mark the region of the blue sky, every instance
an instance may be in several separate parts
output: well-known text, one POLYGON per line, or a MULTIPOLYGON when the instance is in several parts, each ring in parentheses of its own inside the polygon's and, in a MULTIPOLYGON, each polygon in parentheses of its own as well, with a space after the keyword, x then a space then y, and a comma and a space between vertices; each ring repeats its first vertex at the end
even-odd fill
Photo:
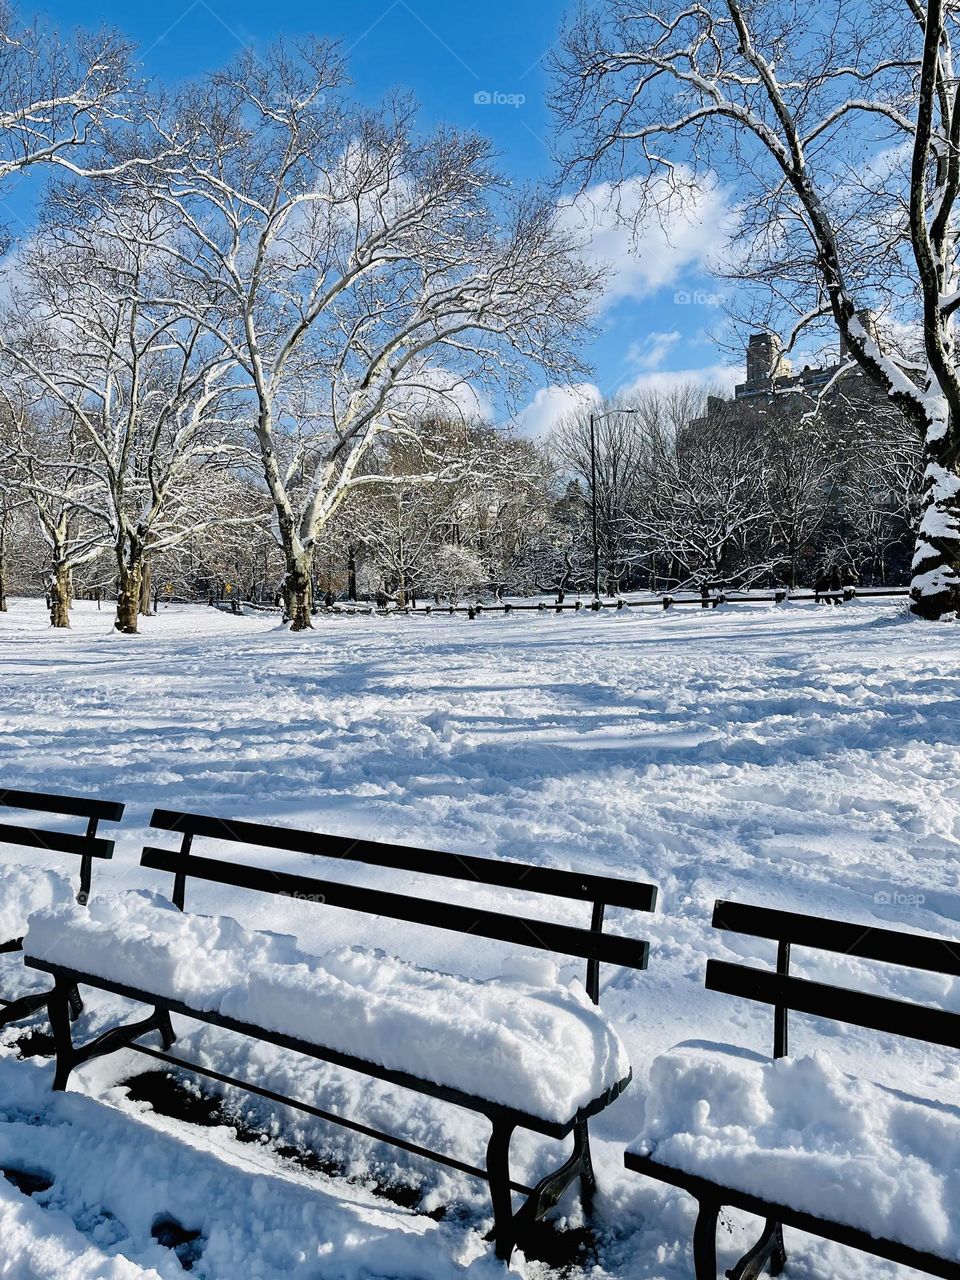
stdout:
MULTIPOLYGON (((197 75, 227 61, 249 43, 261 47, 281 35, 292 37, 311 32, 342 37, 359 97, 372 102, 397 85, 410 89, 421 104, 424 126, 441 120, 476 128, 494 140, 505 175, 521 182, 550 176, 552 124, 545 102, 547 83, 543 58, 559 34, 563 0, 488 0, 466 4, 450 0, 323 0, 310 6, 298 0, 159 0, 134 6, 114 0, 54 0, 42 9, 61 28, 115 25, 136 41, 144 73, 169 81, 197 75), (478 102, 477 95, 504 95, 510 102, 478 102)), ((595 235, 597 255, 620 266, 600 315, 600 335, 585 354, 595 370, 593 382, 604 394, 691 370, 712 381, 729 361, 711 339, 724 326, 717 285, 702 269, 703 253, 717 241, 724 204, 721 192, 705 198, 702 213, 668 242, 659 227, 651 228, 634 260, 626 234, 604 221, 595 235)), ((532 389, 526 428, 537 435, 568 399, 568 393, 532 389)), ((19 191, 7 191, 4 216, 15 233, 32 183, 23 183, 19 191)))

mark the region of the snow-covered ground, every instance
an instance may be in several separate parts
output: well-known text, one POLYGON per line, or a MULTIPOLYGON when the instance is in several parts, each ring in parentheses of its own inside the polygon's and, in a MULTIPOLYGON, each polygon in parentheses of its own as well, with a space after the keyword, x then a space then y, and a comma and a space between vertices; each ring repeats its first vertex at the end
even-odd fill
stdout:
MULTIPOLYGON (((908 621, 899 601, 834 607, 741 605, 698 611, 461 618, 325 618, 312 635, 288 636, 271 617, 236 618, 208 609, 171 605, 132 639, 110 632, 111 614, 78 604, 71 633, 50 631, 40 602, 14 601, 0 620, 0 780, 10 787, 92 793, 128 803, 114 862, 95 866, 95 888, 171 887, 137 865, 154 804, 647 879, 662 887, 655 918, 611 911, 611 928, 653 941, 647 973, 604 971, 601 1002, 628 1046, 636 1081, 592 1126, 600 1185, 596 1250, 583 1258, 591 1275, 673 1280, 690 1274, 691 1201, 622 1170, 622 1151, 642 1128, 649 1070, 655 1057, 683 1039, 731 1042, 767 1054, 773 1033, 770 1011, 702 990, 707 956, 771 962, 773 945, 712 933, 709 913, 718 896, 956 937, 960 934, 960 631, 908 621)), ((18 1058, 11 1029, 0 1052, 0 1164, 46 1173, 53 1185, 30 1199, 0 1178, 0 1274, 16 1278, 180 1276, 180 1262, 150 1236, 155 1219, 169 1215, 204 1235, 194 1274, 207 1278, 492 1276, 503 1271, 481 1239, 490 1219, 484 1186, 332 1128, 237 1098, 230 1103, 277 1141, 239 1144, 230 1129, 190 1126, 133 1101, 119 1082, 151 1064, 129 1052, 76 1071, 68 1095, 51 1096, 48 1060, 18 1058), (277 1144, 308 1146, 346 1167, 350 1180, 310 1171, 276 1153, 277 1144), (413 1185, 422 1195, 414 1210, 374 1194, 374 1184, 413 1185)), ((214 1062, 473 1162, 481 1160, 487 1129, 475 1116, 183 1022, 177 1051, 214 1062)), ((307 952, 363 943, 447 972, 482 978, 499 974, 511 948, 298 902, 191 885, 187 906, 293 934, 307 952)), ((960 1055, 794 1017, 792 1051, 828 1050, 834 1067, 957 1106, 960 1055)), ((945 979, 798 951, 796 972, 960 1011, 960 985, 945 979)), ((787 1233, 794 1276, 894 1274, 895 1268, 787 1233)), ((550 1145, 519 1137, 515 1145, 520 1175, 533 1176, 558 1160, 550 1145)), ((754 1225, 734 1214, 721 1231, 721 1263, 727 1267, 752 1239, 754 1225)), ((415 891, 424 881, 355 867, 356 881, 415 891)), ((79 1033, 86 1036, 118 1012, 108 999, 92 998, 79 1033)), ((442 885, 445 895, 502 908, 512 895, 442 885)), ((559 904, 516 896, 517 911, 568 920, 559 904)), ((546 1264, 515 1257, 514 1270, 547 1275, 546 1264)), ((276 856, 274 864, 304 869, 305 858, 276 856)), ((0 975, 7 989, 18 979, 10 958, 0 975)), ((0 846, 0 860, 23 861, 30 855, 0 846)), ((565 1225, 580 1224, 575 1195, 565 1225)))

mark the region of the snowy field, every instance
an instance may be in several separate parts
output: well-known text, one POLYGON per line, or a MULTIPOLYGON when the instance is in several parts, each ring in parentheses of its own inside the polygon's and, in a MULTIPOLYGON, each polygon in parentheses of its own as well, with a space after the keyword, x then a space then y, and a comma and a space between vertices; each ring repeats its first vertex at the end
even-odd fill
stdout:
MULTIPOLYGON (((78 604, 71 633, 50 631, 40 602, 14 601, 0 620, 0 778, 10 787, 95 794, 128 803, 114 862, 95 866, 95 888, 145 887, 169 893, 169 881, 137 867, 154 804, 651 880, 662 890, 655 918, 611 911, 611 928, 652 941, 648 972, 603 971, 601 1003, 626 1042, 636 1081, 592 1126, 600 1186, 596 1235, 572 1269, 592 1275, 677 1280, 691 1274, 692 1201, 622 1170, 622 1151, 642 1127, 652 1061, 681 1040, 727 1041, 767 1054, 773 1037, 771 1011, 702 990, 707 956, 770 964, 774 945, 714 934, 708 923, 717 896, 960 937, 960 631, 908 621, 901 602, 822 607, 727 606, 708 612, 461 618, 329 618, 305 636, 286 635, 271 618, 235 618, 208 609, 171 606, 132 639, 110 632, 111 613, 78 604)), ((0 1276, 81 1279, 182 1276, 181 1262, 150 1236, 156 1218, 170 1215, 204 1237, 193 1274, 213 1280, 295 1277, 486 1277, 504 1273, 481 1237, 491 1221, 484 1186, 297 1115, 227 1098, 227 1117, 270 1134, 268 1142, 239 1142, 230 1124, 204 1128, 158 1114, 120 1083, 150 1064, 129 1052, 77 1071, 68 1094, 51 1097, 49 1060, 17 1056, 21 1029, 4 1032, 0 1060, 0 1163, 46 1172, 54 1184, 31 1199, 0 1178, 0 1276), (336 1177, 283 1156, 280 1147, 315 1151, 350 1174, 336 1177), (404 1205, 377 1192, 384 1187, 415 1189, 404 1205)), ((486 1125, 451 1108, 181 1021, 178 1050, 474 1162, 482 1160, 486 1125)), ((291 932, 308 952, 363 942, 454 974, 497 975, 511 949, 302 902, 189 886, 188 908, 233 915, 245 926, 291 932)), ((960 1056, 794 1016, 793 1052, 829 1051, 805 1082, 823 1098, 825 1133, 842 1126, 845 1092, 829 1088, 837 1068, 958 1106, 960 1056)), ((960 1011, 960 986, 948 980, 799 952, 796 972, 960 1011)), ((788 1233, 792 1277, 895 1275, 895 1267, 788 1233)), ((514 1145, 524 1181, 558 1161, 556 1148, 522 1135, 514 1145)), ((729 1266, 755 1236, 754 1224, 729 1214, 721 1230, 721 1266, 729 1266)), ((117 1014, 116 1002, 92 996, 79 1033, 85 1038, 117 1014)), ((356 881, 412 890, 411 877, 355 868, 356 881)), ((502 908, 509 894, 459 888, 449 896, 502 908)), ((561 920, 559 905, 516 896, 517 911, 561 920)), ((512 1270, 532 1277, 555 1274, 549 1263, 514 1255, 512 1270)), ((886 1151, 882 1107, 862 1120, 886 1151)), ((582 1225, 574 1193, 557 1225, 573 1230, 582 1225)), ((305 858, 278 856, 273 864, 304 870, 305 858)), ((18 979, 9 958, 1 976, 7 989, 18 979)))

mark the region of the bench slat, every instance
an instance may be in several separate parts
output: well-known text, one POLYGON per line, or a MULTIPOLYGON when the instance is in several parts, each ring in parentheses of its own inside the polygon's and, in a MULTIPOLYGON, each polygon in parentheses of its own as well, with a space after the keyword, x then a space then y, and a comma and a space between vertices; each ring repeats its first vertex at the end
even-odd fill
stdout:
POLYGON ((115 842, 99 837, 91 837, 74 833, 24 827, 0 823, 0 842, 19 845, 25 847, 50 850, 56 852, 110 859, 113 855, 115 842))
POLYGON ((647 968, 649 943, 583 929, 449 903, 439 903, 394 893, 203 857, 196 855, 147 847, 143 851, 140 864, 149 869, 185 875, 207 881, 286 896, 462 933, 475 935, 636 969, 647 968))
POLYGON ((155 829, 256 845, 262 847, 357 862, 592 902, 601 901, 610 906, 650 912, 656 909, 657 887, 649 884, 474 856, 390 844, 208 816, 156 809, 150 822, 155 829))
POLYGON ((894 930, 816 917, 722 900, 715 903, 712 925, 723 931, 789 942, 793 944, 960 977, 960 941, 919 936, 894 930))
POLYGON ((884 1032, 954 1048, 960 1048, 960 1014, 819 983, 718 960, 710 959, 707 963, 705 985, 708 989, 884 1032))
POLYGON ((0 789, 0 806, 41 812, 58 813, 65 815, 114 821, 119 821, 123 816, 125 804, 89 798, 71 797, 37 792, 6 789, 0 789))

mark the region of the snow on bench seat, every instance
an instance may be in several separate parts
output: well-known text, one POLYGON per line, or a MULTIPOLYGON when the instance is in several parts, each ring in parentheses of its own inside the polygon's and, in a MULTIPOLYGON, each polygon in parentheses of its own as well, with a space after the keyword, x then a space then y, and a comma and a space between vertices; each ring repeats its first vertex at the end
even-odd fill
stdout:
POLYGON ((33 865, 12 864, 0 864, 0 943, 23 937, 30 914, 41 909, 70 904, 74 901, 74 892, 68 879, 56 872, 33 865))
POLYGON ((247 931, 231 918, 182 913, 161 898, 143 891, 97 896, 84 911, 67 904, 33 914, 23 946, 30 956, 83 973, 124 984, 155 996, 175 998, 202 1012, 215 1012, 458 1090, 553 1123, 564 1123, 630 1076, 626 1052, 616 1032, 579 985, 561 986, 552 964, 531 958, 514 961, 509 977, 483 981, 426 970, 376 950, 359 947, 335 949, 319 957, 302 952, 289 935, 247 931))
POLYGON ((727 1046, 692 1043, 677 1046, 653 1062, 643 1130, 631 1149, 658 1162, 732 1188, 949 1259, 960 1258, 960 1108, 916 1098, 842 1073, 826 1053, 774 1061, 727 1046))

